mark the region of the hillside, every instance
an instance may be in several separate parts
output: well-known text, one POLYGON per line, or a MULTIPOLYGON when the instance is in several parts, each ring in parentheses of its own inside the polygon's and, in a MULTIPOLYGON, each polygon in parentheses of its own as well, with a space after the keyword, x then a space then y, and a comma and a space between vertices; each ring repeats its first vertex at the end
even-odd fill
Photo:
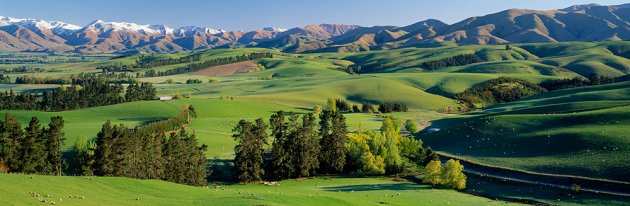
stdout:
POLYGON ((165 53, 221 47, 242 46, 251 46, 280 49, 285 52, 298 53, 317 51, 328 51, 351 52, 431 44, 443 42, 452 42, 460 44, 499 44, 510 43, 615 41, 630 40, 630 10, 627 5, 605 6, 592 4, 547 11, 520 9, 512 9, 477 17, 472 17, 450 25, 435 19, 424 20, 407 26, 381 26, 365 27, 354 25, 332 24, 309 25, 286 30, 269 28, 251 31, 227 31, 195 26, 187 26, 175 29, 162 25, 141 25, 133 23, 97 20, 83 27, 76 26, 62 22, 51 22, 33 19, 19 19, 8 17, 0 17, 0 50, 5 51, 69 52, 96 53, 143 52, 165 53))
POLYGON ((519 205, 510 203, 496 201, 457 192, 452 190, 432 189, 428 186, 405 182, 397 182, 381 178, 341 178, 333 179, 315 178, 298 181, 294 180, 281 181, 279 186, 266 186, 261 184, 241 185, 224 185, 205 187, 194 187, 154 180, 138 180, 126 178, 108 177, 65 177, 0 174, 0 182, 4 185, 0 189, 0 199, 12 201, 9 205, 26 205, 43 204, 38 201, 37 197, 33 197, 29 192, 35 192, 43 196, 51 194, 52 198, 42 198, 49 202, 53 201, 57 205, 209 205, 313 205, 318 204, 341 205, 378 205, 386 203, 392 205, 407 205, 420 203, 424 205, 447 205, 451 204, 460 205, 478 204, 489 205, 519 205), (388 197, 382 194, 386 193, 391 193, 388 197), (80 196, 72 199, 68 196, 80 196))
POLYGON ((440 132, 421 135, 422 139, 436 150, 459 156, 483 163, 537 172, 580 176, 623 181, 630 181, 625 173, 630 167, 628 159, 630 141, 627 137, 630 115, 630 82, 622 82, 614 84, 572 89, 560 90, 531 97, 520 101, 492 106, 474 114, 434 121, 432 127, 441 128, 440 132))

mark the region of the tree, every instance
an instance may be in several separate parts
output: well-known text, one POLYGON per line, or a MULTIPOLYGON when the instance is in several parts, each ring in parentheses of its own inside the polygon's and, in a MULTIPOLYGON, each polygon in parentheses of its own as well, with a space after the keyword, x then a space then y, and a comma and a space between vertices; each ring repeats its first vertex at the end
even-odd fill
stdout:
POLYGON ((313 109, 313 115, 317 117, 319 117, 320 113, 321 115, 322 109, 321 105, 315 105, 313 109))
POLYGON ((21 147, 20 150, 20 166, 16 171, 26 173, 42 173, 44 169, 45 165, 46 153, 44 143, 46 142, 43 138, 41 126, 37 117, 32 117, 31 120, 26 128, 24 138, 20 142, 21 147))
POLYGON ((510 44, 506 44, 505 49, 507 50, 511 50, 512 48, 510 44))
POLYGON ((270 167, 271 169, 270 176, 274 178, 281 179, 287 178, 293 174, 294 168, 292 164, 292 158, 290 142, 290 134, 289 127, 288 123, 285 123, 285 114, 283 111, 279 111, 270 117, 271 135, 275 138, 272 146, 270 167))
POLYGON ((240 120, 239 122, 233 130, 234 134, 232 135, 235 140, 237 140, 237 144, 235 147, 234 171, 236 175, 237 180, 241 182, 247 182, 260 181, 264 175, 264 171, 262 167, 263 161, 263 145, 255 145, 261 143, 261 141, 256 141, 254 133, 255 129, 251 122, 244 120, 240 120))
POLYGON ((60 176, 64 167, 64 163, 61 152, 62 147, 65 141, 65 133, 63 132, 64 122, 63 118, 60 116, 51 117, 51 121, 48 125, 48 128, 44 130, 45 141, 47 157, 45 173, 60 176))
POLYGON ((417 125, 415 121, 411 119, 407 119, 405 123, 405 127, 409 134, 413 135, 417 133, 418 131, 417 125))
POLYGON ((296 177, 307 177, 311 175, 315 169, 319 168, 319 164, 318 155, 320 150, 319 148, 317 132, 315 129, 316 125, 315 121, 315 117, 311 114, 305 114, 302 118, 302 126, 301 126, 297 136, 296 143, 293 150, 297 154, 294 154, 295 158, 295 165, 297 166, 297 170, 296 177))
POLYGON ((443 165, 441 175, 441 184, 454 189, 465 189, 466 185, 466 177, 463 173, 463 165, 460 164, 459 160, 456 160, 450 159, 443 165))
POLYGON ((345 166, 353 170, 357 170, 360 174, 375 175, 385 174, 385 166, 384 159, 380 156, 373 154, 369 145, 368 146, 368 142, 372 141, 372 137, 369 135, 375 133, 365 132, 367 133, 351 134, 348 135, 347 149, 349 163, 345 166))
POLYGON ((322 138, 320 141, 321 150, 320 157, 320 169, 325 173, 335 173, 343 171, 346 159, 345 142, 348 131, 344 116, 338 112, 325 111, 320 117, 320 135, 322 138), (329 123, 326 121, 331 120, 331 124, 330 133, 328 133, 328 128, 329 123))
POLYGON ((113 162, 113 158, 112 149, 114 142, 113 131, 110 120, 103 124, 101 131, 97 134, 96 141, 97 148, 94 155, 95 156, 94 173, 100 176, 112 176, 114 171, 115 163, 113 162))
POLYGON ((20 124, 17 120, 15 116, 5 112, 5 118, 3 126, 4 133, 3 137, 2 146, 2 153, 4 157, 4 163, 8 169, 8 171, 18 171, 18 168, 20 168, 22 162, 20 158, 21 142, 23 138, 24 134, 20 124))
POLYGON ((94 152, 96 148, 96 143, 93 141, 89 141, 84 137, 80 135, 75 141, 73 148, 73 156, 75 164, 74 169, 75 167, 75 173, 81 175, 85 176, 89 176, 94 175, 92 168, 94 164, 94 152))
POLYGON ((337 107, 336 100, 333 98, 328 98, 327 101, 327 105, 326 110, 333 112, 336 112, 337 111, 337 107))
POLYGON ((423 181, 424 183, 428 183, 434 185, 434 186, 442 183, 442 175, 441 177, 442 171, 442 166, 440 162, 441 161, 433 160, 428 163, 425 167, 423 171, 424 176, 423 181))

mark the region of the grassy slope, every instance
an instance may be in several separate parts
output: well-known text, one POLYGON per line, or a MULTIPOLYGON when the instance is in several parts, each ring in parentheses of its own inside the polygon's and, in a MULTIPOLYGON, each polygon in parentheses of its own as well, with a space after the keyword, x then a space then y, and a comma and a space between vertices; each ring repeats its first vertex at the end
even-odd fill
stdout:
POLYGON ((462 156, 480 162, 526 170, 547 173, 565 174, 599 178, 628 181, 627 171, 630 170, 630 139, 627 135, 630 130, 630 81, 608 85, 564 90, 547 93, 516 102, 494 106, 476 114, 435 121, 435 126, 444 128, 441 132, 424 136, 425 143, 438 150, 462 156))
POLYGON ((36 197, 31 196, 30 191, 43 195, 51 194, 54 198, 43 198, 49 201, 55 201, 57 205, 377 205, 382 204, 401 205, 506 205, 505 203, 465 194, 450 190, 432 189, 428 186, 404 182, 396 182, 379 178, 355 178, 309 179, 300 181, 290 180, 280 182, 280 186, 248 185, 235 185, 223 186, 219 189, 185 186, 162 181, 107 177, 95 177, 91 179, 84 177, 64 177, 0 174, 0 199, 4 200, 2 205, 30 205, 41 204, 36 197), (85 199, 72 199, 69 195, 85 196, 85 199), (255 194, 258 198, 254 198, 250 193, 255 194))

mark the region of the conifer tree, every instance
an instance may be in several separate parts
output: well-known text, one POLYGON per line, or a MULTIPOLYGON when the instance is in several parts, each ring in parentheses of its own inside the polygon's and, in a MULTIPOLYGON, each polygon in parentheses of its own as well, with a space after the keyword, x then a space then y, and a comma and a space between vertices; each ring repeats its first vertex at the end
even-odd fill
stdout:
POLYGON ((320 131, 322 138, 320 141, 321 148, 320 159, 320 169, 325 173, 335 173, 343 171, 346 159, 346 150, 345 143, 347 132, 348 134, 345 118, 341 113, 335 112, 325 111, 320 118, 320 131), (328 118, 331 122, 330 133, 328 133, 328 118))
POLYGON ((47 157, 46 164, 46 168, 44 173, 49 174, 60 176, 64 167, 63 156, 62 158, 61 149, 64 144, 65 138, 65 133, 63 132, 64 122, 63 118, 60 116, 51 117, 51 121, 48 126, 44 131, 44 133, 47 157))
POLYGON ((19 159, 20 163, 17 172, 30 173, 39 173, 43 172, 45 161, 46 154, 44 146, 45 141, 42 137, 42 132, 41 125, 37 117, 32 117, 28 125, 25 129, 24 138, 20 142, 20 146, 21 144, 19 159))

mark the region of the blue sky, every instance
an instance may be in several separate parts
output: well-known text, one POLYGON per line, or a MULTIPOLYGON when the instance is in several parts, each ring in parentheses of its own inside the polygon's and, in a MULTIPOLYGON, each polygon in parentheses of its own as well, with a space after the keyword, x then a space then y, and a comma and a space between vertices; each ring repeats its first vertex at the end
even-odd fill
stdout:
POLYGON ((471 16, 477 16, 492 13, 511 8, 546 9, 556 9, 578 4, 596 3, 606 5, 627 4, 627 0, 513 0, 324 0, 310 0, 306 1, 292 0, 105 0, 0 0, 0 16, 9 16, 19 18, 36 18, 48 20, 58 20, 83 26, 97 19, 102 19, 108 21, 118 21, 133 22, 143 24, 164 24, 173 28, 188 25, 204 26, 218 29, 233 30, 251 30, 269 26, 287 28, 311 24, 330 23, 355 24, 364 26, 383 25, 393 25, 402 26, 430 18, 438 19, 448 23, 453 23, 471 16))

